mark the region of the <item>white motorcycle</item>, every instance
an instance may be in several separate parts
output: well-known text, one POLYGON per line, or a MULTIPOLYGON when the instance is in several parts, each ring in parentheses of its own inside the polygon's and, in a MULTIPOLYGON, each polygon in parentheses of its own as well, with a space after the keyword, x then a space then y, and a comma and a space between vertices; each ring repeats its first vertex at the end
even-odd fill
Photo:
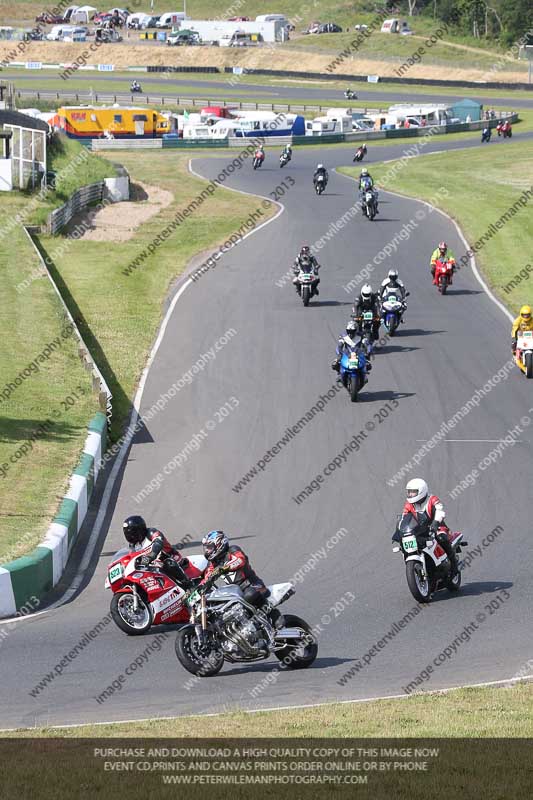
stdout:
MULTIPOLYGON (((403 321, 402 317, 406 307, 405 303, 401 298, 400 291, 391 289, 384 296, 381 303, 381 307, 382 321, 390 336, 393 336, 399 324, 403 321)), ((410 294, 407 292, 406 297, 410 294)))
POLYGON ((517 339, 517 344, 515 356, 515 362, 528 379, 533 378, 533 331, 521 331, 517 339))
MULTIPOLYGON (((394 538, 399 542, 393 545, 393 552, 402 552, 404 557, 408 587, 415 600, 421 603, 426 603, 430 602, 432 594, 439 589, 444 587, 451 591, 459 591, 461 584, 461 573, 460 568, 452 579, 451 574, 451 564, 445 551, 430 532, 426 534, 413 514, 407 513, 400 518, 399 524, 394 538)), ((461 547, 468 545, 461 532, 451 532, 443 525, 438 532, 446 534, 458 557, 461 551, 461 547)))

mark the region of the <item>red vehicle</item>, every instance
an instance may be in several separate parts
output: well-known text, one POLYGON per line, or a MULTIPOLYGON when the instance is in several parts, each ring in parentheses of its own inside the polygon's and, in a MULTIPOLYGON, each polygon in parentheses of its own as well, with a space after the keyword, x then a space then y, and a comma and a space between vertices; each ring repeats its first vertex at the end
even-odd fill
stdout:
POLYGON ((444 295, 446 293, 448 286, 452 285, 453 265, 449 260, 445 261, 437 259, 435 263, 435 275, 432 284, 437 286, 440 293, 444 295))
POLYGON ((228 19, 228 21, 236 22, 240 22, 251 21, 249 17, 245 16, 244 16, 233 17, 228 19))
POLYGON ((35 18, 36 22, 53 25, 60 24, 64 22, 64 18, 59 15, 54 15, 48 12, 45 12, 35 18))
MULTIPOLYGON (((184 600, 187 593, 181 586, 162 571, 162 562, 156 558, 148 567, 136 568, 136 559, 143 553, 139 550, 123 549, 117 552, 108 568, 105 588, 110 588, 113 593, 110 609, 114 621, 121 630, 130 635, 144 634, 153 625, 183 623, 189 623, 189 612, 184 600)), ((208 564, 202 555, 193 555, 178 562, 190 579, 197 582, 208 564)))

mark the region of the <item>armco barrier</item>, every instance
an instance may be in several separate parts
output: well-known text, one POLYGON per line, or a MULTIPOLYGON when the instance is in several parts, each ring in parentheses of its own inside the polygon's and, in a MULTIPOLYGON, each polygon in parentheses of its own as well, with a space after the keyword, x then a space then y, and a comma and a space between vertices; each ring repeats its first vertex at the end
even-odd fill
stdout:
POLYGON ((47 233, 51 234, 55 234, 63 228, 70 220, 73 216, 92 203, 102 200, 104 192, 105 183, 102 181, 82 187, 72 194, 68 201, 58 208, 51 212, 47 221, 47 233))
POLYGON ((85 518, 90 498, 100 470, 101 459, 106 449, 107 431, 107 422, 105 414, 98 412, 92 420, 79 463, 71 477, 68 491, 63 500, 56 516, 52 522, 43 541, 29 554, 0 566, 0 618, 13 616, 34 597, 41 601, 59 581, 62 575, 70 553, 85 518))

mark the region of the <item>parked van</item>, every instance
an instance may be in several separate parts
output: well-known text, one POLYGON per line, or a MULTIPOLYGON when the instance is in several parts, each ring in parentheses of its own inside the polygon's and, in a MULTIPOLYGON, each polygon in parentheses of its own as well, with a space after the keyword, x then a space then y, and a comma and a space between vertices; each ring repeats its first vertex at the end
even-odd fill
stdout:
POLYGON ((185 20, 186 16, 184 12, 168 12, 161 15, 160 19, 156 23, 156 27, 161 28, 170 28, 174 25, 179 25, 185 20))
POLYGON ((283 22, 289 24, 288 20, 284 14, 268 14, 264 15, 260 15, 255 18, 255 22, 273 22, 278 21, 283 22))
POLYGON ((126 22, 126 26, 129 28, 139 29, 145 26, 145 24, 151 19, 151 15, 147 14, 143 12, 138 12, 132 14, 128 16, 126 22))
POLYGON ((87 34, 87 27, 79 27, 72 25, 57 25, 52 27, 51 31, 46 35, 46 39, 50 41, 79 41, 84 39, 87 34))

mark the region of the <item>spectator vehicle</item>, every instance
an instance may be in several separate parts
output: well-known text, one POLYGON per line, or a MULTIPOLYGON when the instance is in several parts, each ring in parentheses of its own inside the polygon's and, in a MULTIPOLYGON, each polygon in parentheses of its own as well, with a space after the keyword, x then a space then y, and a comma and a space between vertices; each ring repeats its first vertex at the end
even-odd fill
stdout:
POLYGON ((177 12, 169 12, 162 14, 156 24, 156 27, 161 29, 166 28, 170 28, 174 25, 181 24, 185 19, 185 13, 176 11, 177 12))
POLYGON ((59 15, 55 15, 48 12, 45 12, 35 18, 35 21, 38 22, 51 25, 55 25, 60 24, 64 22, 64 18, 59 15))
POLYGON ((167 39, 167 45, 172 46, 199 45, 201 43, 200 38, 197 32, 191 30, 187 30, 183 30, 175 31, 170 34, 167 39))
POLYGON ((328 33, 338 33, 342 32, 342 28, 334 23, 324 23, 319 26, 318 32, 319 34, 328 33))
POLYGON ((242 22, 251 21, 250 17, 244 16, 236 16, 238 17, 233 17, 228 19, 228 21, 237 22, 242 22))

